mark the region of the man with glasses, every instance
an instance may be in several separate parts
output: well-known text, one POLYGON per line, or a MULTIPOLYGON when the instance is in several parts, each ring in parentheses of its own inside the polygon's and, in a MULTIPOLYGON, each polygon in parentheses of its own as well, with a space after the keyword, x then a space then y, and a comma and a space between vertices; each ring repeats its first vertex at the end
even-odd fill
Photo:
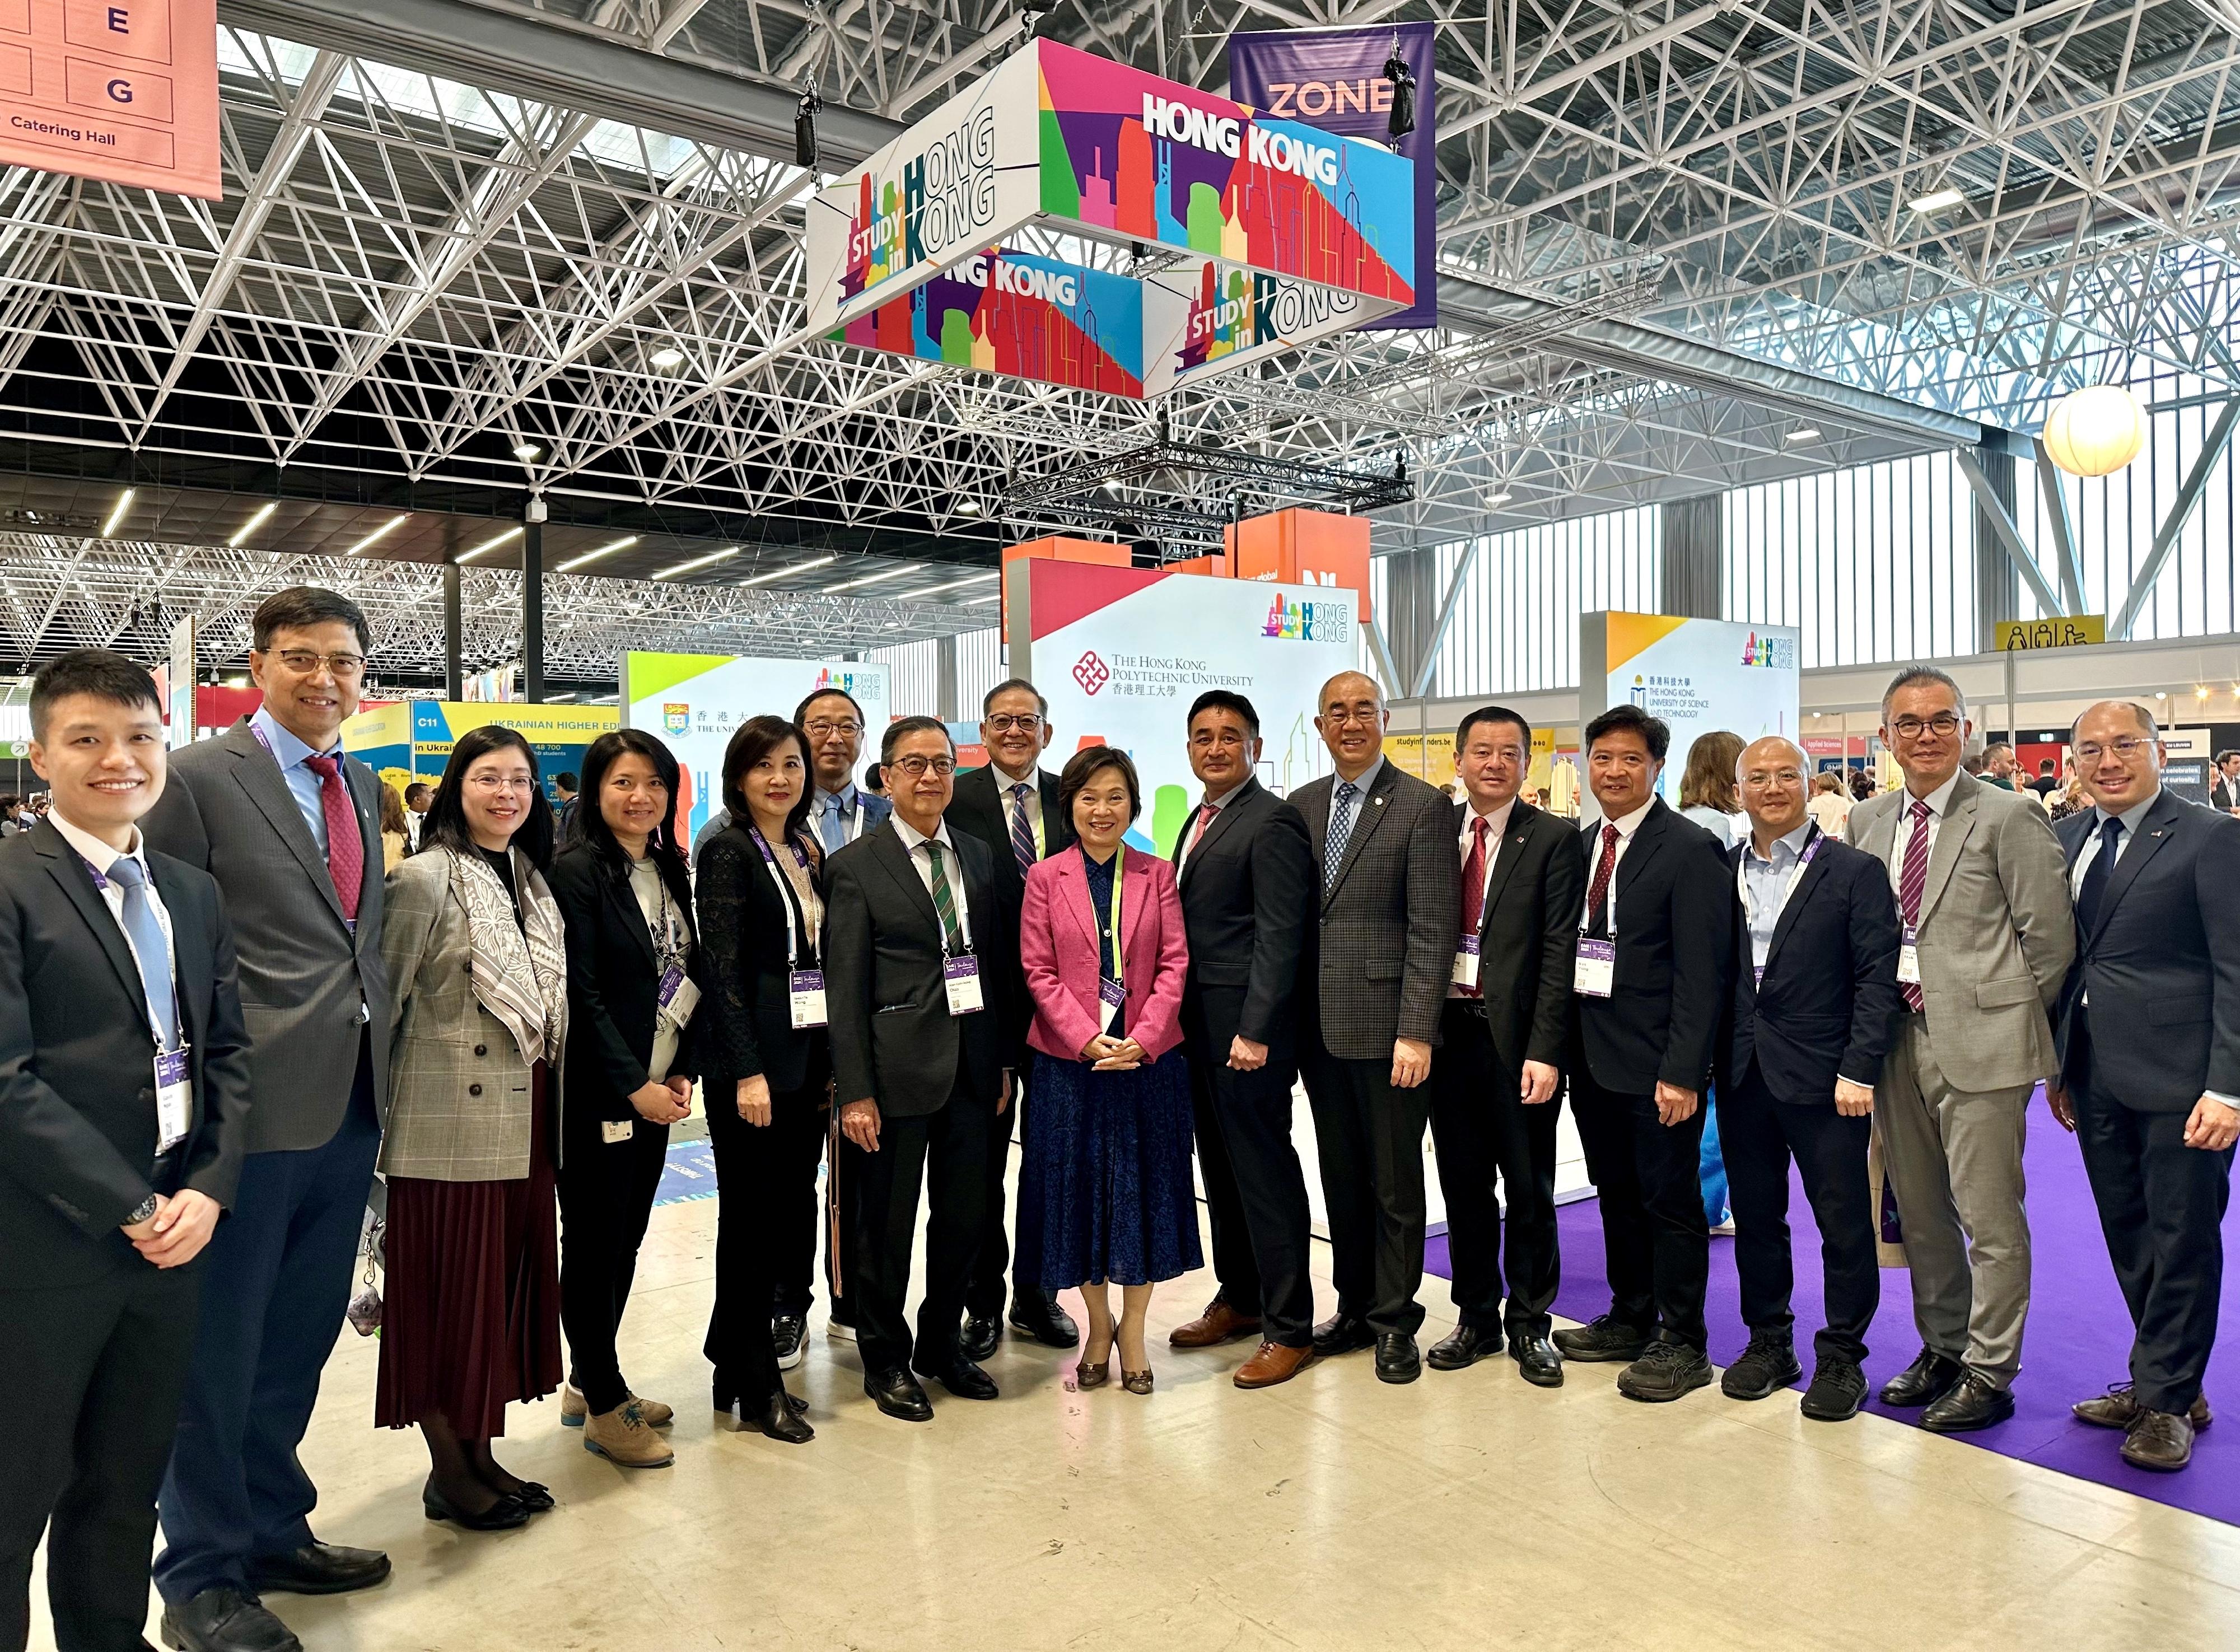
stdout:
POLYGON ((1763 1400, 1802 1375, 1793 1348, 1793 1269, 1788 1220, 1792 1156, 1821 1235, 1826 1322, 1816 1337, 1816 1373, 1799 1408, 1807 1418, 1836 1422, 1856 1416, 1866 1396, 1865 1336, 1880 1300, 1868 1160, 1875 1096, 1898 1008, 1897 910, 1883 867, 1869 856, 1826 836, 1807 812, 1807 759, 1793 741, 1774 735, 1755 741, 1740 754, 1736 775, 1750 836, 1730 855, 1743 927, 1735 990, 1717 1047, 1717 1127, 1736 1224, 1736 1260, 1750 1346, 1721 1380, 1729 1398, 1763 1400))
MULTIPOLYGON (((1024 678, 1000 683, 984 696, 981 732, 990 763, 959 775, 949 816, 956 829, 979 839, 992 853, 998 885, 1015 910, 1022 903, 1026 871, 1032 864, 1073 844, 1077 835, 1059 801, 1059 776, 1038 766, 1052 735, 1046 699, 1024 678)), ((966 1303, 965 1349, 976 1361, 991 1356, 1000 1335, 1007 1264, 1013 1275, 1010 1322, 1014 1329, 1050 1347, 1072 1348, 1078 1340, 1078 1329, 1051 1293, 1036 1282, 1037 1257, 1012 1257, 1006 1236, 1004 1186, 1010 1162, 1012 1130, 1008 1127, 993 1133, 988 1181, 990 1200, 966 1303)), ((1017 1124, 1023 1142, 1031 1122, 1030 1104, 1023 1097, 1017 1124)), ((1023 1073, 1026 1066, 1023 1045, 1017 1063, 1023 1073)))
POLYGON ((1959 685, 1938 669, 1916 665, 1897 674, 1883 697, 1881 736, 1905 776, 1901 789, 1858 804, 1846 822, 1846 840, 1886 864, 1903 929, 1897 972, 1903 1009, 1877 1097, 1875 1128, 1898 1210, 1923 1349, 1911 1364, 1880 1390, 1884 1404, 1923 1409, 1923 1428, 1953 1434, 1987 1428, 2010 1417, 2030 1294, 2030 1243, 2022 1169, 2026 1107, 2037 1082, 2057 1069, 2049 1014, 2076 950, 2070 903, 2059 843, 2044 813, 2028 799, 1987 786, 1961 770, 1970 725, 1959 685))
POLYGON ((2162 787, 2164 750, 2151 714, 2130 702, 2107 701, 2088 709, 2070 731, 2079 781, 2094 804, 2057 825, 2076 909, 2077 956, 2058 999, 2056 1036, 2062 1063, 2047 1092, 2056 1119, 2077 1135, 2109 1249, 2135 1329, 2128 1380, 2072 1407, 2080 1421, 2123 1431, 2123 1460, 2140 1469, 2174 1472, 2190 1462, 2195 1431, 2210 1420, 2201 1387, 2217 1324, 2222 1281, 2222 1232, 2235 1139, 2240 1139, 2240 943, 2229 924, 2208 921, 2240 883, 2240 825, 2211 809, 2191 807, 2162 787))
POLYGON ((892 803, 858 787, 856 777, 867 728, 862 709, 850 694, 836 687, 814 691, 797 706, 792 720, 803 735, 812 770, 813 791, 810 824, 828 856, 876 828, 891 815, 892 803))
POLYGON ((223 735, 173 753, 170 783, 143 825, 150 846, 213 875, 236 935, 242 1001, 251 1048, 251 1100, 237 1202, 209 1247, 202 1318, 174 1455, 159 1504, 166 1545, 155 1567, 168 1643, 196 1652, 290 1652, 299 1642, 260 1602, 264 1592, 339 1593, 375 1585, 390 1573, 385 1554, 317 1542, 308 1522, 318 1494, 297 1456, 348 1300, 387 1097, 391 1003, 381 957, 383 889, 377 776, 342 750, 341 725, 358 707, 371 635, 360 609, 332 590, 296 586, 269 597, 254 614, 250 666, 263 704, 223 735))

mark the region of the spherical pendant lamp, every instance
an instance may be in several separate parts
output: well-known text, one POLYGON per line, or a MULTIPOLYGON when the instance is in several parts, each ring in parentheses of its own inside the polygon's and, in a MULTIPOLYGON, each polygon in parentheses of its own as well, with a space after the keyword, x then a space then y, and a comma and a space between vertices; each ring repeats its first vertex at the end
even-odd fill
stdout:
POLYGON ((2143 450, 2146 436, 2146 416, 2140 402, 2130 390, 2119 385, 2101 385, 2077 390, 2057 403, 2040 437, 2045 451, 2058 469, 2078 478, 2110 476, 2131 463, 2143 450))

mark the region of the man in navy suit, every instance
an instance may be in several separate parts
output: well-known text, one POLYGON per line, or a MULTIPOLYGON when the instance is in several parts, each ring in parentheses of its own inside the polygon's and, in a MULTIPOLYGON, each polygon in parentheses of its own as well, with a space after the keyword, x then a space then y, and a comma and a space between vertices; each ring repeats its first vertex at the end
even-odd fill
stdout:
POLYGON ((1736 1257, 1750 1345, 1721 1382, 1730 1398, 1763 1400, 1802 1375, 1793 1349, 1792 1264, 1788 1213, 1792 1155, 1821 1232, 1826 1323, 1816 1338, 1816 1376, 1799 1408, 1807 1417, 1832 1422, 1856 1416, 1866 1396, 1864 1336, 1879 1304, 1879 1282, 1867 1162, 1874 1094, 1901 1003, 1897 976, 1902 929, 1883 863, 1822 833, 1807 813, 1809 763, 1790 740, 1771 736, 1751 743, 1737 761, 1737 781, 1751 836, 1730 854, 1738 897, 1742 966, 1717 1051, 1718 1127, 1736 1224, 1736 1257))
POLYGON ((2077 954, 2056 1003, 2056 1042, 2062 1065, 2047 1092, 2056 1118, 2078 1136, 2106 1240, 2135 1329, 2128 1382, 2072 1408, 2080 1421, 2124 1431, 2123 1460, 2140 1469, 2175 1471, 2190 1462, 2194 1432, 2210 1420, 2200 1390, 2217 1322, 2222 1278, 2221 1229, 2235 1141, 2240 1138, 2240 941, 2227 924, 2207 922, 2240 884, 2240 822, 2175 797, 2161 785, 2164 752, 2151 714, 2132 703, 2113 700, 2093 706, 2073 726, 2070 742, 2081 783, 2096 806, 2058 824, 2076 909, 2077 954))

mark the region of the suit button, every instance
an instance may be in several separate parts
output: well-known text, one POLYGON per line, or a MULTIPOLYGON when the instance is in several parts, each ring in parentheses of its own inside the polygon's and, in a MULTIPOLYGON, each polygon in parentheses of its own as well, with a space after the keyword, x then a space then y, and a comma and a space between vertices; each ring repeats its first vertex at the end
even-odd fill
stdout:
POLYGON ((479 1096, 483 1092, 483 1087, 479 1082, 470 1084, 467 1093, 471 1096, 479 1096))
POLYGON ((484 1056, 487 1053, 487 1045, 477 1043, 473 1049, 473 1054, 477 1056, 484 1056))

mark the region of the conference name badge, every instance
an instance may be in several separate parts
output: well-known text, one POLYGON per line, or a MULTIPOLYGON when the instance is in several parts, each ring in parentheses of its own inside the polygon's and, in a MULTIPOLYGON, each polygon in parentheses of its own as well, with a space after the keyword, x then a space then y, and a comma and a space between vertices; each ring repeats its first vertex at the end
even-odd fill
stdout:
POLYGON ((635 1122, 630 1120, 603 1121, 601 1126, 603 1144, 617 1144, 632 1140, 634 1134, 635 1122))
POLYGON ((1107 1035, 1112 1032, 1127 995, 1125 987, 1122 983, 1110 978, 1100 978, 1099 993, 1101 1013, 1100 1030, 1107 1035))
POLYGON ((1482 938, 1475 934, 1459 936, 1453 961, 1450 978, 1453 984, 1464 988, 1476 989, 1478 982, 1482 938))
POLYGON ((943 959, 943 973, 949 1013, 953 1016, 977 1012, 985 1008, 977 956, 967 955, 943 959))
POLYGON ((826 992, 823 972, 820 969, 795 969, 788 974, 792 1026, 795 1029, 805 1029, 827 1025, 826 992))
POLYGON ((1922 980, 1919 968, 1917 930, 1910 926, 1903 929, 1896 978, 1902 984, 1919 986, 1922 980))
POLYGON ((1575 960, 1575 994, 1603 998, 1612 996, 1616 954, 1615 941, 1595 939, 1583 936, 1578 939, 1575 960))
POLYGON ((680 1030, 687 1024, 697 1006, 700 995, 698 988, 686 976, 681 964, 671 963, 661 977, 657 990, 657 1011, 680 1030))
POLYGON ((185 1138, 190 1127, 192 1103, 188 1049, 183 1046, 177 1050, 159 1052, 153 1059, 158 1129, 158 1153, 166 1152, 185 1138))

